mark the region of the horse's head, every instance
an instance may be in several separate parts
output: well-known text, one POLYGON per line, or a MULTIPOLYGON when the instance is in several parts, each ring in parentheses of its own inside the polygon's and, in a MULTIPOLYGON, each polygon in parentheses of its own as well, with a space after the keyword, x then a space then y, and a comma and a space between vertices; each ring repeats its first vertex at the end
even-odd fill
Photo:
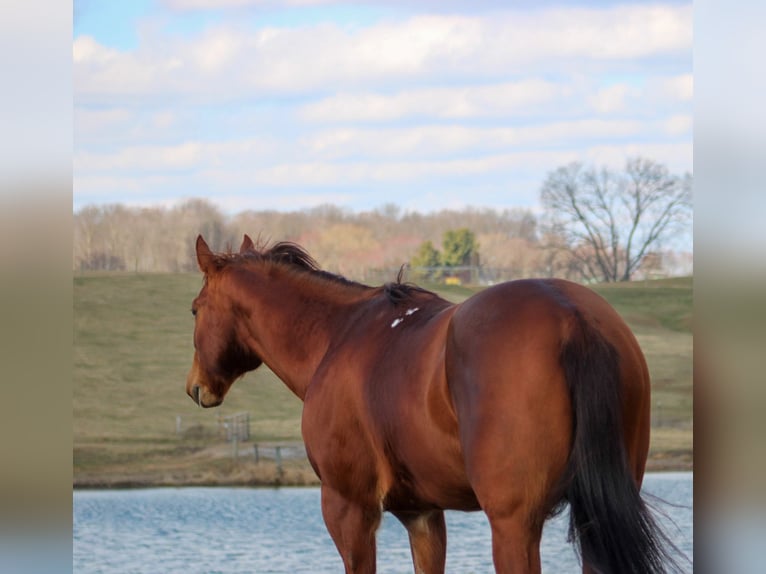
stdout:
MULTIPOLYGON (((245 373, 259 367, 262 360, 245 346, 238 335, 240 316, 234 308, 231 297, 226 294, 226 280, 223 271, 225 256, 214 255, 200 235, 195 246, 199 266, 205 277, 204 285, 192 305, 192 312, 195 318, 194 339, 195 352, 191 369, 187 377, 186 392, 200 407, 212 407, 220 405, 233 382, 245 373)), ((249 237, 245 236, 239 253, 251 251, 255 248, 249 237)))

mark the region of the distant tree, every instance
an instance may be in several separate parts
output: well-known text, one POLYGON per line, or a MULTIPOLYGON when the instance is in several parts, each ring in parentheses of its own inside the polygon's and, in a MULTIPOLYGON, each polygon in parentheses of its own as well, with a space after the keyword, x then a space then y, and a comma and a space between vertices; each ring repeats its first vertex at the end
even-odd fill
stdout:
POLYGON ((541 250, 541 274, 545 276, 563 278, 575 281, 583 279, 583 274, 580 269, 581 265, 573 256, 571 250, 564 238, 552 231, 547 231, 542 237, 541 242, 544 247, 541 250))
POLYGON ((580 163, 573 163, 550 172, 542 186, 540 197, 553 235, 562 238, 573 259, 578 262, 580 272, 586 279, 609 282, 628 281, 648 253, 657 249, 660 243, 687 225, 691 215, 692 177, 688 174, 682 177, 671 174, 665 166, 643 157, 627 160, 624 171, 618 173, 606 168, 586 168, 580 163))
POLYGON ((648 252, 643 258, 637 270, 638 274, 643 275, 644 278, 650 278, 659 274, 661 274, 664 267, 663 257, 662 253, 656 252, 648 252))
POLYGON ((305 245, 323 268, 351 278, 363 279, 366 268, 379 266, 380 262, 377 258, 380 248, 371 231, 366 227, 350 223, 339 223, 320 229, 315 239, 305 245))
POLYGON ((95 206, 86 206, 76 213, 74 219, 73 258, 73 269, 80 270, 91 269, 91 262, 95 248, 95 236, 97 229, 100 212, 99 208, 95 206))
POLYGON ((441 265, 441 255, 430 240, 425 240, 419 247, 415 255, 410 258, 410 266, 413 272, 413 279, 418 280, 436 281, 441 278, 442 274, 438 269, 441 265))
POLYGON ((410 265, 413 267, 435 267, 441 265, 441 258, 439 253, 430 240, 429 240, 422 243, 415 254, 410 261, 410 265))
POLYGON ((213 249, 221 250, 235 246, 236 238, 227 230, 225 217, 218 207, 207 199, 189 199, 175 207, 166 214, 166 220, 169 229, 173 230, 173 237, 167 239, 175 249, 169 251, 169 260, 167 264, 172 271, 195 271, 197 267, 194 243, 197 235, 202 234, 213 249))
MULTIPOLYGON (((224 213, 210 200, 191 199, 172 206, 139 207, 119 205, 86 206, 74 213, 73 270, 115 270, 176 272, 197 271, 194 241, 201 232, 214 250, 236 248, 245 232, 262 242, 293 241, 305 246, 322 265, 335 272, 346 273, 360 280, 385 282, 395 276, 401 264, 409 259, 414 267, 419 263, 432 267, 478 263, 477 242, 484 244, 476 238, 497 237, 497 241, 487 242, 487 261, 493 265, 517 269, 514 274, 527 273, 539 243, 536 217, 528 210, 513 208, 500 211, 486 208, 470 208, 424 213, 405 211, 394 204, 385 204, 371 211, 355 212, 331 204, 289 212, 249 210, 230 215, 224 213), (468 240, 469 248, 446 249, 446 262, 440 258, 444 236, 450 236, 455 245, 461 228, 470 229, 477 237, 468 240), (417 250, 426 240, 431 242, 426 252, 418 255, 417 250), (511 254, 515 257, 513 265, 508 262, 511 254)), ((437 270, 431 279, 441 278, 445 273, 437 270)))
POLYGON ((373 211, 375 213, 379 215, 383 218, 393 222, 398 220, 401 215, 401 207, 396 204, 392 202, 388 202, 373 211))
POLYGON ((475 263, 478 256, 478 246, 475 235, 472 231, 467 228, 461 228, 456 230, 449 230, 444 233, 442 245, 443 249, 442 254, 442 265, 450 267, 469 265, 475 263))
POLYGON ((504 280, 525 277, 530 277, 544 273, 542 265, 542 250, 534 243, 523 237, 509 237, 507 233, 491 233, 478 235, 478 240, 481 246, 481 261, 484 273, 495 280, 504 280))

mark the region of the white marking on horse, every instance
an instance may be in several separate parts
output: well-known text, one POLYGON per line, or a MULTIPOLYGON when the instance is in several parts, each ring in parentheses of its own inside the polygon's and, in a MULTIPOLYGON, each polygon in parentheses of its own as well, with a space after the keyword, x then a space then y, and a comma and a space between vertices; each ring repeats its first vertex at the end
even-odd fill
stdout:
POLYGON ((401 323, 403 322, 406 316, 410 316, 412 315, 419 310, 419 307, 414 307, 416 308, 411 308, 406 311, 404 315, 397 318, 391 323, 391 328, 395 328, 396 327, 401 323))

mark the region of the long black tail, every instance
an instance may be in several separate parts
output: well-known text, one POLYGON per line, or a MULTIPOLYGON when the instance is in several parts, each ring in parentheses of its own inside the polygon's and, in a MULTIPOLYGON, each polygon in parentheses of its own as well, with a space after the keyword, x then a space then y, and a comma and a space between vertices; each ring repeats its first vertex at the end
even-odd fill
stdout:
POLYGON ((574 543, 578 542, 583 563, 599 574, 652 574, 680 570, 671 554, 673 547, 657 525, 643 499, 629 466, 623 438, 619 365, 617 350, 578 315, 575 328, 563 349, 561 358, 572 400, 574 416, 574 439, 566 478, 565 495, 570 507, 569 537, 574 543))

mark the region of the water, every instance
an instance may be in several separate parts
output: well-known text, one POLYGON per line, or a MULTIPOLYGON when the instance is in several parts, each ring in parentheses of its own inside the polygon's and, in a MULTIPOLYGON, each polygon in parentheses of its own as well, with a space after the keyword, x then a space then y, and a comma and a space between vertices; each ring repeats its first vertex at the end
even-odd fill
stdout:
MULTIPOLYGON (((252 489, 248 488, 164 488, 120 491, 75 491, 74 496, 73 541, 73 571, 79 574, 181 572, 185 574, 242 573, 304 573, 343 572, 342 562, 322 522, 319 488, 252 489)), ((483 513, 447 512, 448 544, 447 573, 492 573, 490 529, 483 513)), ((673 505, 659 505, 665 514, 666 530, 679 548, 692 557, 692 473, 665 473, 647 475, 644 489, 673 505)), ((378 573, 412 573, 411 560, 406 531, 393 516, 385 514, 378 535, 378 573)), ((542 547, 543 572, 580 572, 580 567, 572 548, 566 541, 566 513, 546 525, 542 547)))

